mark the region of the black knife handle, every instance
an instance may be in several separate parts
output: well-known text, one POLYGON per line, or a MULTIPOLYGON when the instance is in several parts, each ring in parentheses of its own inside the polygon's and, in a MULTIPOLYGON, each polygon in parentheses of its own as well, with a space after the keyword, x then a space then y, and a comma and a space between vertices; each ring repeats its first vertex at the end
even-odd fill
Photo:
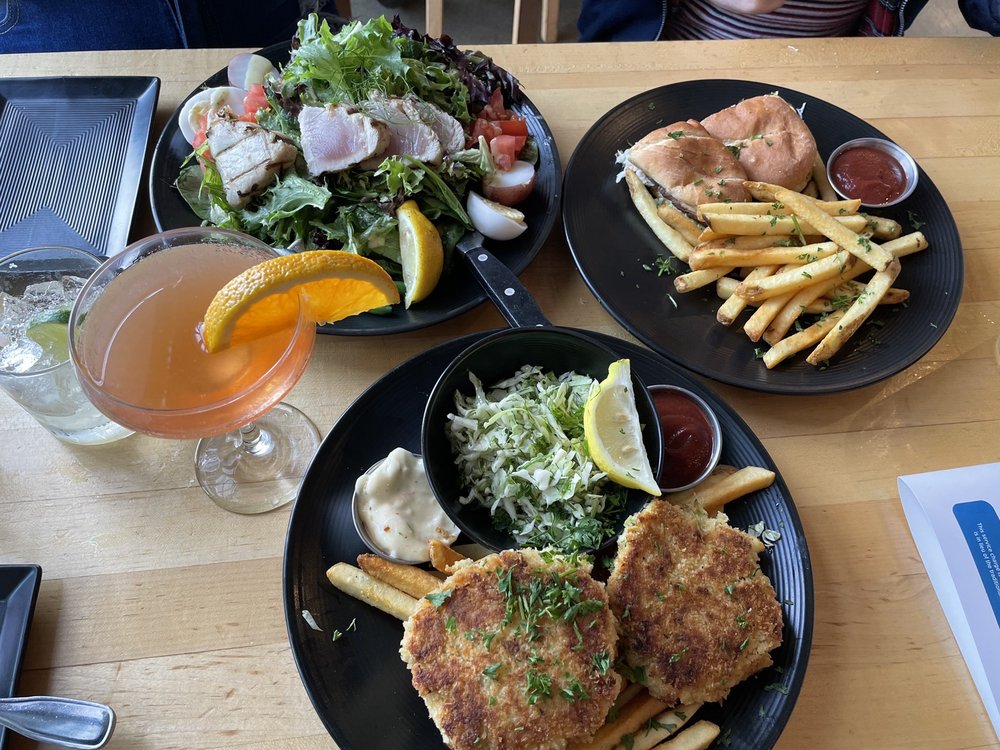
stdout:
POLYGON ((502 315, 512 327, 534 327, 551 325, 528 290, 508 267, 482 246, 461 251, 483 288, 502 315))

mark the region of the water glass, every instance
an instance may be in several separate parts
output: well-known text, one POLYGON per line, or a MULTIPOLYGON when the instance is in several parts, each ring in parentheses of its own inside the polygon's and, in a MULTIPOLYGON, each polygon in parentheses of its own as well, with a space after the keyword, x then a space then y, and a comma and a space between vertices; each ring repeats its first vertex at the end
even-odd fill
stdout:
POLYGON ((131 431, 111 421, 94 407, 82 391, 68 352, 68 319, 73 303, 84 283, 101 264, 101 259, 85 251, 68 247, 46 246, 19 251, 0 259, 0 388, 57 438, 72 444, 98 444, 111 442, 132 435, 131 431))

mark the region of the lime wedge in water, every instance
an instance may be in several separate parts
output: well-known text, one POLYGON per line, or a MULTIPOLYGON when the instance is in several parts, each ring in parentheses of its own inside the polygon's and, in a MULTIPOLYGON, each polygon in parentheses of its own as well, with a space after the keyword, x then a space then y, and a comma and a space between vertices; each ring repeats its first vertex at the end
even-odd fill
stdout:
POLYGON ((44 312, 39 314, 32 319, 25 332, 26 336, 30 338, 41 346, 45 354, 55 361, 63 361, 69 358, 68 345, 68 323, 71 312, 67 309, 58 309, 44 312))

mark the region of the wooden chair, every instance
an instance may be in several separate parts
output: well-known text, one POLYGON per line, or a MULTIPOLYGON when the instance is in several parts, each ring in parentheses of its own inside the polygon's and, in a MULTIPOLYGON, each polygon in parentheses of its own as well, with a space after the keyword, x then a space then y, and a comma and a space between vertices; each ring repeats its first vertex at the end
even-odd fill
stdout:
MULTIPOLYGON (((512 43, 553 42, 557 41, 558 27, 559 0, 515 0, 512 39, 512 43)), ((433 37, 440 36, 443 30, 443 10, 444 0, 426 0, 425 33, 433 37)))

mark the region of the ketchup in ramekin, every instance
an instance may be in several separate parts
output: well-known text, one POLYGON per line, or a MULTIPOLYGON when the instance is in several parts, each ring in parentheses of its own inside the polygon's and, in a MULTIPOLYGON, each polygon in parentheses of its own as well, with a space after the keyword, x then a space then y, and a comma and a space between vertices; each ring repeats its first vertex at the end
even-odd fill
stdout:
POLYGON ((916 186, 918 175, 916 164, 907 152, 891 141, 878 138, 859 138, 843 144, 831 153, 827 165, 827 176, 835 191, 844 198, 860 200, 864 206, 880 208, 893 205, 910 196, 916 186))
POLYGON ((677 491, 690 488, 708 476, 718 463, 721 452, 721 429, 714 413, 704 400, 689 390, 669 385, 653 385, 648 388, 659 418, 663 439, 663 458, 659 484, 663 491, 677 491))

